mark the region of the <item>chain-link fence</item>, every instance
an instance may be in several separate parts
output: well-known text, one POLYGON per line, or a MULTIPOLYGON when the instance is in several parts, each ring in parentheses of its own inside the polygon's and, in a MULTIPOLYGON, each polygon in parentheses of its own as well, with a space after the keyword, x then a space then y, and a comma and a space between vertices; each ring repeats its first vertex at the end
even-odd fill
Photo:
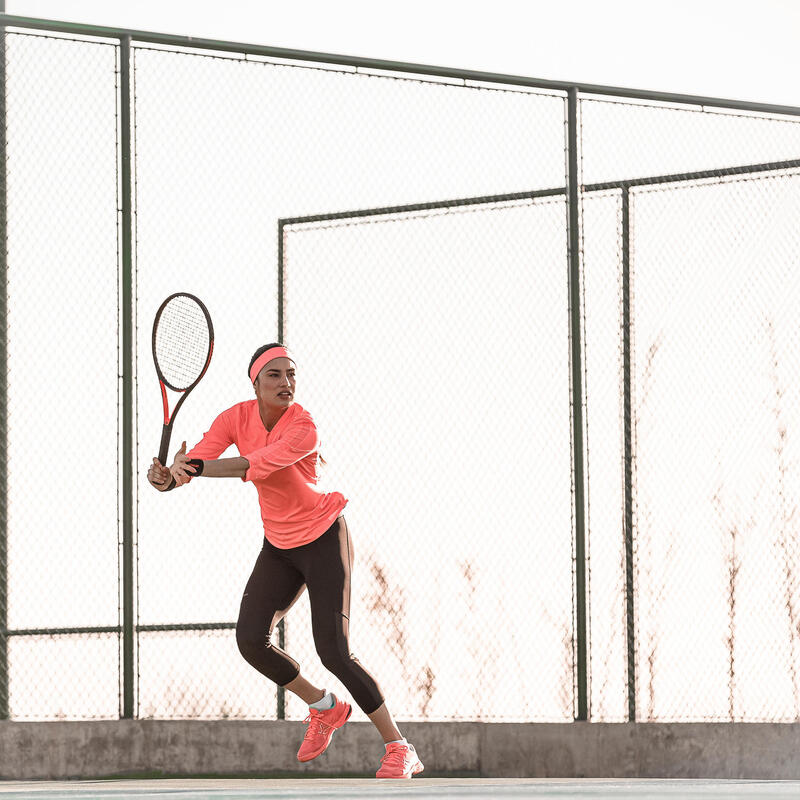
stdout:
MULTIPOLYGON (((303 717, 305 710, 241 660, 232 634, 239 601, 263 535, 255 492, 236 481, 198 482, 164 496, 148 487, 144 472, 160 441, 161 406, 150 355, 150 324, 160 302, 173 291, 192 291, 208 304, 217 335, 211 368, 179 415, 173 443, 196 442, 218 412, 250 396, 247 361, 259 345, 282 336, 298 357, 298 401, 311 410, 322 432, 323 482, 349 497, 346 515, 355 543, 351 632, 354 653, 376 676, 397 719, 550 720, 792 720, 800 718, 800 548, 796 515, 800 381, 790 366, 798 351, 797 303, 800 118, 772 112, 575 94, 574 115, 566 87, 448 72, 412 74, 353 59, 347 64, 301 61, 261 48, 199 50, 162 36, 130 42, 28 30, 6 34, 7 366, 7 501, 5 585, 0 585, 0 713, 13 719, 303 717), (120 328, 129 313, 136 324, 130 353, 120 328), (127 424, 138 445, 129 462, 124 456, 127 424), (132 405, 126 403, 125 379, 136 379, 132 405), (126 306, 124 281, 133 280, 133 305, 126 306), (577 217, 579 250, 568 246, 577 217), (576 276, 580 308, 569 300, 576 276)), ((317 664, 305 597, 284 620, 283 642, 310 680, 346 694, 317 664)))

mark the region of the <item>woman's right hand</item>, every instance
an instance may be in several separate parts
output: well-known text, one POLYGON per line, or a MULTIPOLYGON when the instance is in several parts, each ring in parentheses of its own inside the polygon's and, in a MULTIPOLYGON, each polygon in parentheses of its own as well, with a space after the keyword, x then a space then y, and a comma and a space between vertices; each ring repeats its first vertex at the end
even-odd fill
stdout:
POLYGON ((147 474, 148 481, 153 487, 159 491, 167 491, 172 482, 172 475, 169 469, 161 464, 157 458, 154 458, 152 463, 149 468, 147 474))

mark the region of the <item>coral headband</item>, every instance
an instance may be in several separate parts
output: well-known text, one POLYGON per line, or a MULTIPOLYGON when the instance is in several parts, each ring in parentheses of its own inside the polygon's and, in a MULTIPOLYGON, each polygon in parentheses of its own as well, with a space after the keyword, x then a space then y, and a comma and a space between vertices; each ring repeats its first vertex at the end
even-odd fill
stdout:
POLYGON ((257 376, 266 364, 273 359, 284 357, 294 361, 287 351, 285 347, 274 347, 269 349, 259 356, 253 364, 249 373, 251 382, 255 383, 257 376))

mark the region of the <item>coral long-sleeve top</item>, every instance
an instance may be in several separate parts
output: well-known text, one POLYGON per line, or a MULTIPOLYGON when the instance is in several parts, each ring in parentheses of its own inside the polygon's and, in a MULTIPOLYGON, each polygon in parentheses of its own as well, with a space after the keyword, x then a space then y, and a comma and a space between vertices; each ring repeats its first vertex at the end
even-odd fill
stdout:
POLYGON ((220 414, 198 444, 187 454, 189 458, 215 459, 233 443, 250 464, 243 480, 252 482, 257 489, 266 538, 278 548, 287 549, 301 546, 313 541, 328 529, 347 503, 347 499, 338 492, 326 493, 317 488, 319 435, 311 415, 297 403, 292 404, 283 414, 271 431, 267 431, 260 416, 257 399, 235 405, 220 414))

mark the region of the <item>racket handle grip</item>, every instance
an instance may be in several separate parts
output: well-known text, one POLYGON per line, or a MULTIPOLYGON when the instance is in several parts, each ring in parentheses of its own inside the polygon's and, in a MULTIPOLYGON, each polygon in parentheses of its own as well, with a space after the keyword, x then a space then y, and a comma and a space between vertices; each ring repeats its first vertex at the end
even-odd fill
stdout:
POLYGON ((164 425, 162 429, 162 434, 158 457, 159 462, 166 467, 166 460, 168 457, 168 452, 171 436, 172 424, 164 425))

